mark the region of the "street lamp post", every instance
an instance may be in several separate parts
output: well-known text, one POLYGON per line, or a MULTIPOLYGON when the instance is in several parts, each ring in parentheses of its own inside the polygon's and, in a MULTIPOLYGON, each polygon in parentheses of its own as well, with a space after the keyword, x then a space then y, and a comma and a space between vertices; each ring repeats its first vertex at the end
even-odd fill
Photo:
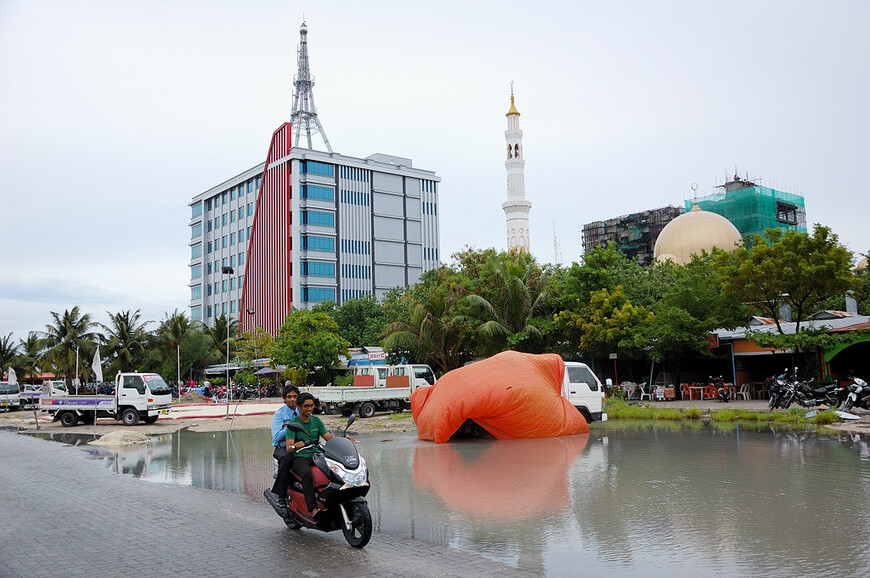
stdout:
MULTIPOLYGON (((226 329, 227 327, 226 336, 226 362, 227 406, 226 417, 229 417, 229 411, 231 392, 231 385, 229 372, 230 346, 229 342, 230 326, 230 319, 228 315, 226 317, 226 329)), ((222 274, 234 275, 234 269, 229 266, 223 266, 222 270, 222 274)))
MULTIPOLYGON (((252 326, 254 341, 254 359, 251 365, 256 369, 257 349, 257 334, 256 330, 255 321, 252 321, 252 326)), ((254 309, 250 307, 246 309, 247 314, 253 318, 255 311, 254 309)), ((259 376, 257 376, 257 385, 258 397, 262 398, 261 397, 260 392, 259 376)))

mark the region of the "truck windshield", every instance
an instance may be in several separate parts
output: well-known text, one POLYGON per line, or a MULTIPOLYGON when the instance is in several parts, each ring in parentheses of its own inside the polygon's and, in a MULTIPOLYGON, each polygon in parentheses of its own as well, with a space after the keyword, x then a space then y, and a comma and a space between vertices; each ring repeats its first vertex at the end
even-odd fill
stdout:
POLYGON ((11 384, 7 382, 0 382, 0 394, 19 394, 19 388, 17 384, 11 384))
POLYGON ((143 377, 151 391, 152 394, 157 395, 171 394, 171 389, 159 375, 155 374, 150 374, 148 375, 144 375, 143 377))

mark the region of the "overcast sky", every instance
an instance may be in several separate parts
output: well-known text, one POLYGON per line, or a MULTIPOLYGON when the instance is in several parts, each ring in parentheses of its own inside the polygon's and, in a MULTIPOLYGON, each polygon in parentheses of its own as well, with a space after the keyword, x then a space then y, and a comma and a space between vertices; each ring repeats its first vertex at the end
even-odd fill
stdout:
POLYGON ((435 171, 442 179, 440 194, 441 258, 466 247, 505 249, 504 133, 512 79, 524 134, 527 197, 531 202, 532 251, 541 262, 554 262, 554 233, 565 264, 580 259, 583 223, 685 201, 695 182, 706 195, 736 170, 767 185, 805 196, 808 222, 829 225, 856 254, 870 250, 866 181, 870 135, 870 4, 865 0, 801 1, 797 0, 529 2, 236 1, 0 0, 0 203, 3 226, 0 244, 0 336, 44 329, 51 315, 77 305, 104 323, 109 312, 141 308, 144 318, 157 321, 175 310, 189 312, 189 202, 193 196, 263 161, 272 131, 289 119, 301 21, 307 19, 314 92, 321 121, 335 151, 360 158, 378 152, 413 158, 416 167, 435 171))

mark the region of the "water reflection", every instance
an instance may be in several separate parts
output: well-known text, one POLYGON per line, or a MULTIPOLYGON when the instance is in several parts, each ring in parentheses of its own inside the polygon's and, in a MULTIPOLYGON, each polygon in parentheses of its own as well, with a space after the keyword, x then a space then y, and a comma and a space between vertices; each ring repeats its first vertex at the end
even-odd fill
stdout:
MULTIPOLYGON (((870 528, 870 447, 866 438, 856 434, 827 437, 808 432, 752 430, 737 426, 728 427, 614 424, 585 435, 538 440, 476 441, 441 445, 418 441, 410 434, 356 435, 372 473, 372 489, 368 496, 377 532, 411 538, 481 554, 540 575, 596 574, 661 576, 674 573, 786 576, 816 574, 868 575, 870 560, 865 544, 870 528)), ((272 462, 268 430, 224 433, 197 433, 183 430, 154 440, 151 444, 118 451, 99 450, 108 468, 152 480, 244 493, 261 502, 262 489, 271 484, 272 462)))

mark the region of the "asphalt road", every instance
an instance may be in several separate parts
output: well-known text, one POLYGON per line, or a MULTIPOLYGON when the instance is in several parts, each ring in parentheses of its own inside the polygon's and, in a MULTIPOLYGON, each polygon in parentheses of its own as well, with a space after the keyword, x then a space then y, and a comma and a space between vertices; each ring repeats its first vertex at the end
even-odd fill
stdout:
POLYGON ((360 551, 347 545, 341 534, 288 529, 271 509, 242 495, 168 484, 151 483, 126 475, 113 474, 96 459, 89 459, 86 450, 0 430, 0 577, 154 576, 195 577, 276 576, 338 577, 527 576, 523 572, 480 556, 375 532, 368 546, 360 551))

